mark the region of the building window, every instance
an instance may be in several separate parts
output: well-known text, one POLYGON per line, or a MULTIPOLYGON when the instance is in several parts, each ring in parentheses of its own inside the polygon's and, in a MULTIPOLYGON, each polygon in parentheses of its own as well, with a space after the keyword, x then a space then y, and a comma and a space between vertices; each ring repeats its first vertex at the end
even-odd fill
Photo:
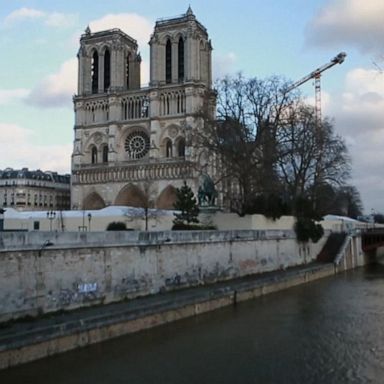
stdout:
POLYGON ((172 156, 172 144, 171 140, 167 139, 166 142, 166 156, 167 158, 171 158, 172 156))
POLYGON ((168 39, 166 43, 166 83, 171 83, 172 79, 172 45, 170 40, 168 39))
POLYGON ((134 131, 128 135, 125 141, 125 149, 130 159, 138 159, 142 158, 148 154, 150 147, 150 143, 149 136, 145 132, 139 131, 134 131))
POLYGON ((108 147, 106 144, 103 148, 103 163, 107 163, 108 161, 108 147))
POLYGON ((126 88, 129 89, 130 87, 130 64, 131 56, 129 53, 126 59, 126 88))
POLYGON ((184 139, 180 139, 178 143, 178 156, 181 157, 185 157, 185 141, 184 139))
POLYGON ((97 162, 97 149, 94 145, 91 150, 91 162, 92 164, 96 164, 97 162))
POLYGON ((182 37, 180 37, 178 45, 178 78, 180 82, 184 81, 184 41, 182 37))
POLYGON ((98 54, 95 50, 92 57, 91 73, 92 85, 92 93, 98 93, 98 70, 99 66, 98 59, 98 54))
POLYGON ((111 73, 110 58, 110 53, 108 49, 106 49, 104 55, 104 91, 107 91, 110 86, 111 73))
POLYGON ((33 229, 35 230, 39 230, 40 228, 40 222, 38 221, 34 221, 33 224, 33 229))

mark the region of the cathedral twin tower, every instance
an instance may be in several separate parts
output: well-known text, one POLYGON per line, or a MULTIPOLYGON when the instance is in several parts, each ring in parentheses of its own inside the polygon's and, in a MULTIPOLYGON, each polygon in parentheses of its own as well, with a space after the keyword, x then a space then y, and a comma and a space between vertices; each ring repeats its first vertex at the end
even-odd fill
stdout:
POLYGON ((136 40, 118 29, 92 33, 88 27, 80 39, 78 79, 78 93, 74 98, 75 120, 75 134, 72 158, 72 209, 98 209, 109 205, 144 206, 148 204, 161 209, 172 209, 175 198, 175 188, 181 186, 184 180, 196 191, 198 187, 198 168, 196 164, 201 160, 191 145, 188 133, 197 125, 195 115, 202 106, 207 92, 211 90, 211 44, 206 30, 197 20, 190 7, 185 15, 174 18, 157 20, 150 42, 150 87, 140 88, 140 70, 141 60, 136 40))

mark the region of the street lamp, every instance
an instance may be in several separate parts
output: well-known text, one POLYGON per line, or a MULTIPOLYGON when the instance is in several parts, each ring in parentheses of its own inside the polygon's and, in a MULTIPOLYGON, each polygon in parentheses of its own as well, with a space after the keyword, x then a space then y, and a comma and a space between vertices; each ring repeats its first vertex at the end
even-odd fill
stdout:
POLYGON ((52 222, 55 218, 56 216, 56 212, 51 210, 52 211, 48 211, 47 214, 47 218, 49 219, 50 223, 50 231, 52 231, 52 222))
POLYGON ((0 209, 0 231, 3 231, 4 229, 4 214, 6 210, 1 208, 0 209))
POLYGON ((371 213, 373 228, 375 228, 375 209, 373 208, 371 208, 371 213))
POLYGON ((89 214, 87 215, 89 224, 88 227, 88 231, 91 231, 91 223, 92 215, 91 213, 87 213, 89 214))

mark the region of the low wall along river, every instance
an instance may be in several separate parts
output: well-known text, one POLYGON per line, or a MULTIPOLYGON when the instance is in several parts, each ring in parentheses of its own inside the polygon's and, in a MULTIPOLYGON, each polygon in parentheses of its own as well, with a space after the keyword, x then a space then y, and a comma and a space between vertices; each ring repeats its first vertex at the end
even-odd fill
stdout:
POLYGON ((19 233, 12 238, 3 238, 3 243, 8 249, 0 252, 0 322, 23 316, 77 308, 83 306, 108 303, 166 291, 204 284, 301 265, 314 260, 322 247, 324 240, 316 244, 301 245, 297 243, 292 231, 209 231, 207 232, 187 232, 117 233, 105 232, 99 235, 95 233, 76 234, 79 238, 70 238, 68 234, 19 233), (19 244, 36 249, 11 249, 19 244))
POLYGON ((198 231, 192 232, 155 232, 97 233, 75 234, 32 233, 4 234, 0 254, 0 318, 2 322, 28 315, 33 316, 59 311, 110 303, 145 296, 197 286, 209 286, 214 283, 275 271, 281 271, 271 279, 261 282, 253 282, 234 289, 221 288, 220 293, 198 299, 186 299, 178 305, 178 296, 173 297, 169 307, 163 306, 142 312, 139 316, 129 316, 120 320, 98 318, 93 328, 84 328, 82 320, 66 329, 64 325, 51 332, 46 342, 43 335, 35 335, 36 341, 29 342, 26 337, 18 335, 14 341, 8 334, 0 345, 0 368, 17 364, 114 337, 229 305, 235 301, 241 301, 310 281, 365 264, 365 258, 361 250, 360 237, 348 237, 337 259, 337 265, 311 266, 325 243, 326 237, 316 244, 298 244, 292 231, 198 231), (302 267, 285 274, 286 269, 298 266, 302 267))

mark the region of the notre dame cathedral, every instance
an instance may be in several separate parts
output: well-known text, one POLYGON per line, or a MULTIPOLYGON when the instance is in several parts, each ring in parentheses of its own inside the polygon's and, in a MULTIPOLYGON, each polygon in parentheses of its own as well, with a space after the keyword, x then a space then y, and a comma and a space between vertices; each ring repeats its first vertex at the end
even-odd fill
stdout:
POLYGON ((211 53, 212 48, 206 28, 199 22, 190 7, 185 14, 178 17, 158 20, 150 39, 150 87, 141 88, 140 73, 141 59, 136 41, 119 29, 114 29, 93 33, 88 27, 80 40, 78 78, 78 91, 74 99, 75 121, 75 134, 72 161, 71 209, 97 209, 111 205, 142 206, 150 201, 150 206, 162 209, 172 209, 176 194, 175 190, 185 181, 196 193, 201 170, 195 165, 204 161, 190 143, 190 133, 198 124, 196 113, 203 105, 207 91, 211 93, 212 75, 211 53))

